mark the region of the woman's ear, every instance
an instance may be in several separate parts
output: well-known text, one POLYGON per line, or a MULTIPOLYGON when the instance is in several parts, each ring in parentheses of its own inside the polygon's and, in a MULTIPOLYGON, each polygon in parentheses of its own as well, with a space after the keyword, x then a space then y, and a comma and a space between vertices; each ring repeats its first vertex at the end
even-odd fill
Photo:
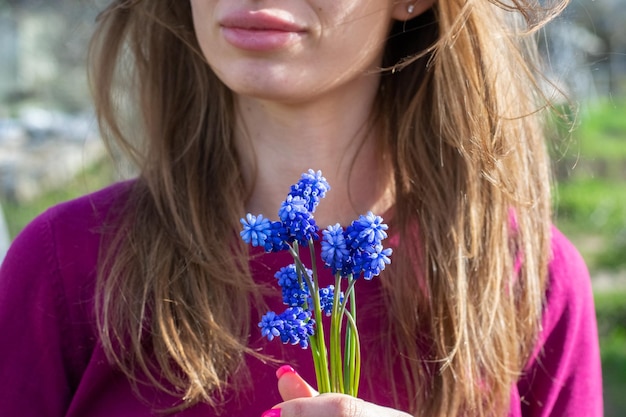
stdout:
POLYGON ((395 3, 392 12, 392 17, 396 20, 400 21, 404 21, 409 20, 421 14, 428 9, 433 5, 435 0, 400 0, 395 3))

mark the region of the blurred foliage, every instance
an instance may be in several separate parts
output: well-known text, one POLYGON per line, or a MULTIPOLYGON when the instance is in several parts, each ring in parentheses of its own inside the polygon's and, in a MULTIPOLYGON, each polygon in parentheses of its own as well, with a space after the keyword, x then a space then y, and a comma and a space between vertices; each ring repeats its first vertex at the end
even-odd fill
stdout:
POLYGON ((619 181, 594 178, 585 178, 570 182, 563 182, 558 185, 556 197, 559 217, 570 223, 569 227, 581 232, 590 233, 612 234, 626 227, 626 181, 619 181))
POLYGON ((556 221, 560 228, 577 243, 591 270, 605 269, 616 270, 626 267, 626 181, 604 180, 593 178, 589 178, 559 184, 556 191, 557 209, 556 221), (590 237, 594 237, 595 245, 589 245, 590 237))
POLYGON ((595 293, 595 299, 596 311, 600 340, 603 376, 603 383, 605 403, 605 416, 623 416, 626 409, 626 398, 624 394, 626 390, 626 291, 595 293))
MULTIPOLYGON (((586 159, 595 159, 600 158, 608 160, 619 160, 626 163, 626 102, 606 101, 597 103, 581 114, 580 126, 574 132, 574 139, 580 144, 579 153, 586 159)), ((622 180, 626 179, 622 176, 622 180)))
POLYGON ((10 201, 0 201, 2 205, 10 235, 13 238, 33 219, 48 208, 64 201, 70 200, 104 187, 110 184, 118 178, 112 162, 108 159, 104 159, 93 166, 86 169, 81 173, 77 175, 71 183, 58 189, 52 190, 25 204, 20 204, 10 201))
MULTIPOLYGON (((596 314, 598 322, 598 331, 601 338, 606 339, 626 337, 626 290, 622 291, 600 292, 595 292, 595 300, 596 314)), ((619 347, 626 361, 626 342, 619 347)))
POLYGON ((555 111, 554 124, 557 134, 568 139, 560 141, 554 141, 553 156, 556 162, 556 170, 558 182, 555 192, 555 208, 557 225, 571 238, 581 251, 591 270, 618 270, 626 268, 626 116, 626 101, 604 101, 587 105, 577 115, 565 106, 555 111), (574 127, 570 132, 570 125, 574 127))

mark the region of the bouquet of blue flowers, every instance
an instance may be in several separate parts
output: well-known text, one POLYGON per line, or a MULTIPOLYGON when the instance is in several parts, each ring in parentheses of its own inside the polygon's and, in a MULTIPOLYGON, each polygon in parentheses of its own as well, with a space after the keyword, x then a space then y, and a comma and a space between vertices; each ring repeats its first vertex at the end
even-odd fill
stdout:
POLYGON ((330 187, 320 171, 309 170, 294 184, 278 212, 279 221, 271 221, 262 215, 247 214, 241 221, 243 228, 240 234, 245 242, 268 252, 288 250, 294 259, 293 264, 281 268, 275 275, 282 292, 283 302, 287 307, 280 315, 271 311, 264 315, 259 325, 262 335, 270 340, 278 338, 283 342, 304 348, 311 347, 319 393, 334 392, 357 396, 360 376, 360 345, 356 322, 355 283, 362 277, 368 281, 378 275, 390 263, 391 249, 383 247, 382 242, 387 236, 387 227, 382 218, 371 213, 361 216, 345 229, 337 223, 322 231, 321 257, 326 267, 331 268, 335 277, 335 284, 319 289, 314 244, 319 237, 319 229, 313 217, 315 209, 330 187), (325 342, 322 314, 330 317, 329 344, 325 342), (307 247, 309 251, 312 265, 305 266, 300 257, 300 250, 307 247))

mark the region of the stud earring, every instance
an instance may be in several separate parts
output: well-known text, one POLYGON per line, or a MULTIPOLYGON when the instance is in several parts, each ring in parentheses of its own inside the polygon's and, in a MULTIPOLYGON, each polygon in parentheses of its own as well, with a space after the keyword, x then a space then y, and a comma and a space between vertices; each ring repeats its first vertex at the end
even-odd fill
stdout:
POLYGON ((410 4, 407 6, 407 10, 408 14, 413 14, 413 13, 415 9, 415 5, 414 4, 410 4))

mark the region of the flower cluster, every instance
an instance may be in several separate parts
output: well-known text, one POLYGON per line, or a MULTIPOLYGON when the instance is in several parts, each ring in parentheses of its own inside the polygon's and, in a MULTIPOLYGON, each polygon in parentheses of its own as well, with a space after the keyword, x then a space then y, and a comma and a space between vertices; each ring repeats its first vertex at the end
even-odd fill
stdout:
MULTIPOLYGON (((305 270, 308 279, 301 279, 298 275, 297 265, 294 263, 280 269, 275 275, 278 284, 281 288, 284 305, 295 307, 311 306, 313 303, 307 282, 313 282, 313 271, 307 268, 305 270)), ((328 316, 330 315, 332 310, 334 297, 334 284, 327 287, 319 289, 319 298, 322 311, 328 316)), ((343 302, 343 294, 339 294, 339 301, 343 302)))
POLYGON ((391 249, 383 247, 382 242, 387 236, 387 227, 382 218, 370 212, 361 216, 345 229, 338 224, 329 227, 322 232, 321 257, 326 267, 331 268, 335 277, 335 284, 320 289, 315 271, 314 241, 318 239, 319 228, 315 222, 313 214, 320 201, 331 188, 320 171, 308 170, 292 188, 278 211, 278 221, 272 221, 262 215, 247 214, 241 221, 242 225, 241 238, 247 243, 255 247, 261 247, 267 252, 289 250, 295 262, 280 269, 274 276, 282 292, 283 303, 288 307, 281 315, 271 311, 263 316, 259 324, 262 336, 272 340, 279 337, 282 342, 303 347, 312 346, 318 381, 318 389, 322 392, 342 392, 356 395, 360 364, 358 336, 355 320, 354 283, 361 276, 368 280, 380 274, 390 262, 391 249), (321 315, 331 316, 331 332, 330 361, 327 361, 321 315), (345 367, 341 365, 341 349, 338 339, 342 330, 344 316, 347 322, 345 330, 346 338, 344 346, 351 362, 345 367), (305 267, 300 259, 299 250, 301 246, 310 248, 313 265, 312 269, 305 267), (345 295, 341 290, 341 279, 348 281, 345 295), (347 370, 345 379, 341 373, 347 370))
POLYGON ((313 217, 313 213, 320 201, 331 187, 322 175, 320 170, 316 172, 310 169, 307 173, 302 174, 300 181, 292 186, 286 200, 282 203, 278 213, 280 221, 272 222, 261 215, 256 216, 247 214, 245 219, 240 219, 243 226, 241 234, 242 239, 253 246, 262 246, 267 252, 286 250, 289 243, 297 242, 303 245, 307 245, 310 238, 316 239, 319 229, 313 217))
POLYGON ((343 276, 353 275, 358 278, 362 274, 365 279, 371 279, 379 274, 391 261, 389 257, 393 253, 391 248, 383 248, 382 240, 386 238, 388 226, 382 222, 382 218, 370 212, 366 215, 362 215, 344 230, 338 223, 328 227, 323 233, 322 249, 321 256, 326 266, 331 267, 334 273, 343 276))
POLYGON ((294 345, 299 345, 303 348, 307 348, 309 344, 309 337, 314 334, 314 326, 315 322, 311 317, 311 312, 300 307, 288 307, 282 314, 278 315, 271 311, 267 313, 263 316, 259 325, 262 335, 271 341, 275 337, 279 337, 283 343, 288 343, 294 345))

